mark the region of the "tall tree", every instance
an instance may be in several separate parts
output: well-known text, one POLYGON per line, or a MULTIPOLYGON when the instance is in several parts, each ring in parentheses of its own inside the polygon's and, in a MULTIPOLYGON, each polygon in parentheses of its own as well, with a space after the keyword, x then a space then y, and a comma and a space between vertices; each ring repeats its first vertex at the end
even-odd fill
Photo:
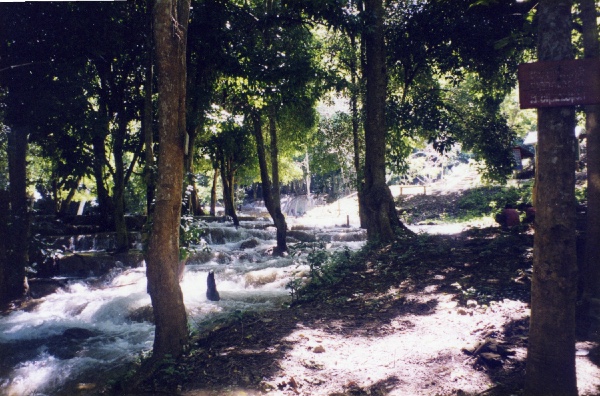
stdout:
POLYGON ((102 34, 91 35, 86 43, 90 46, 85 50, 89 56, 88 70, 91 81, 91 95, 97 102, 97 107, 90 106, 90 111, 98 120, 98 127, 93 129, 94 163, 94 171, 101 210, 105 212, 105 217, 111 219, 116 231, 116 244, 118 250, 128 250, 128 234, 125 219, 125 187, 140 154, 144 139, 142 131, 132 130, 130 121, 142 119, 143 94, 139 87, 150 88, 145 82, 145 68, 148 64, 145 49, 151 42, 147 39, 148 29, 148 13, 145 2, 118 5, 94 5, 94 13, 90 13, 90 8, 81 6, 74 8, 74 23, 76 28, 85 30, 98 25, 102 34), (126 153, 133 153, 132 161, 128 161, 126 153), (106 147, 110 147, 111 159, 107 156, 106 147), (105 184, 106 180, 112 180, 112 186, 105 184), (112 198, 107 192, 112 189, 112 198))
MULTIPOLYGON (((0 176, 0 191, 0 224, 9 224, 9 209, 10 205, 9 200, 8 183, 7 146, 6 135, 7 129, 4 125, 2 110, 0 112, 0 176)), ((0 303, 9 300, 10 296, 8 292, 8 285, 5 280, 6 273, 9 269, 8 254, 8 243, 9 231, 7 226, 0 227, 0 303)), ((0 42, 0 49, 2 49, 2 42, 0 42)), ((0 101, 3 95, 0 94, 0 101)))
POLYGON ((8 138, 9 178, 10 216, 8 224, 10 228, 8 258, 7 263, 9 267, 5 273, 5 284, 7 297, 20 297, 26 291, 24 286, 25 268, 28 264, 29 258, 28 254, 30 231, 30 217, 27 194, 26 159, 28 143, 28 127, 26 123, 13 123, 8 138))
POLYGON ((281 211, 280 202, 276 202, 272 192, 274 188, 271 182, 271 178, 269 175, 263 132, 263 125, 260 112, 255 111, 251 114, 252 118, 253 132, 256 142, 257 153, 260 171, 263 199, 266 207, 273 220, 276 227, 276 236, 277 244, 273 253, 276 255, 282 255, 287 249, 286 236, 287 226, 285 222, 285 218, 281 211))
MULTIPOLYGON (((268 209, 272 217, 276 227, 276 234, 277 246, 274 253, 279 254, 283 254, 287 249, 286 235, 287 229, 286 221, 281 209, 280 189, 279 168, 278 140, 277 125, 277 104, 270 104, 267 108, 268 127, 270 142, 271 172, 271 190, 266 193, 271 195, 271 209, 268 209)), ((263 194, 265 193, 264 189, 263 194)))
POLYGON ((227 94, 232 113, 244 113, 252 123, 252 129, 257 143, 263 199, 277 229, 277 246, 273 252, 280 255, 287 250, 286 239, 287 226, 279 200, 279 157, 282 114, 287 106, 314 106, 319 92, 319 78, 322 73, 315 60, 315 43, 309 30, 294 8, 279 0, 259 0, 245 2, 236 6, 227 28, 236 34, 228 52, 235 57, 227 73, 230 78, 228 84, 222 91, 227 94), (264 133, 270 138, 266 146, 264 133), (268 155, 270 160, 262 157, 268 155))
MULTIPOLYGON (((534 256, 531 298, 531 315, 526 373, 526 383, 525 394, 530 395, 577 395, 575 368, 575 314, 577 267, 576 262, 575 219, 575 162, 574 147, 575 107, 538 108, 538 160, 536 178, 538 193, 536 200, 536 230, 534 240, 534 256)), ((554 61, 573 58, 571 14, 572 0, 540 0, 538 10, 538 57, 540 61, 554 61)))
MULTIPOLYGON (((360 115, 359 100, 361 96, 362 88, 362 79, 359 73, 359 54, 357 54, 356 34, 353 30, 349 30, 348 35, 349 35, 351 52, 349 66, 350 76, 350 107, 352 118, 353 154, 355 173, 356 171, 356 186, 358 198, 359 214, 361 228, 366 228, 367 222, 367 218, 365 214, 364 205, 363 185, 364 181, 363 174, 363 168, 361 159, 362 145, 360 133, 360 115)), ((359 47, 359 52, 362 47, 362 38, 359 47)))
POLYGON ((153 26, 153 0, 148 0, 148 5, 147 16, 149 33, 146 38, 147 55, 146 64, 146 69, 144 85, 144 99, 142 125, 144 140, 144 161, 144 181, 146 185, 146 211, 149 220, 153 211, 155 188, 156 190, 155 181, 154 136, 154 108, 152 96, 153 96, 154 65, 152 32, 153 26))
POLYGON ((184 162, 184 150, 186 122, 186 50, 187 32, 190 8, 190 0, 156 0, 154 7, 154 34, 156 54, 159 102, 159 130, 160 140, 157 181, 156 201, 147 259, 147 268, 148 288, 153 306, 156 326, 153 350, 153 360, 161 359, 168 355, 176 357, 181 355, 188 340, 187 318, 178 276, 179 258, 179 240, 184 162))
POLYGON ((48 52, 40 53, 38 57, 27 51, 28 45, 35 46, 38 36, 22 22, 31 22, 37 17, 33 7, 14 7, 14 5, 4 5, 0 17, 0 22, 7 34, 0 38, 0 48, 3 54, 0 65, 0 84, 7 92, 5 98, 4 121, 8 127, 8 145, 9 195, 8 199, 10 206, 8 221, 2 227, 8 227, 6 253, 3 272, 2 297, 8 299, 22 296, 24 291, 25 268, 28 264, 29 230, 29 215, 27 197, 27 187, 26 158, 33 120, 36 119, 35 98, 37 91, 36 83, 46 76, 45 70, 38 65, 48 52), (22 19, 20 24, 15 24, 6 16, 15 10, 22 19), (10 29, 12 35, 7 35, 10 29))
POLYGON ((402 226, 395 209, 393 198, 385 179, 386 125, 385 115, 387 86, 386 73, 386 61, 383 20, 384 16, 383 0, 366 0, 364 13, 366 28, 364 36, 366 48, 366 90, 365 151, 365 184, 363 192, 365 216, 367 220, 367 232, 369 240, 377 240, 381 242, 387 242, 395 239, 395 229, 402 226))
POLYGON ((247 163, 251 156, 252 146, 250 139, 251 132, 244 126, 230 117, 214 126, 214 134, 205 144, 205 150, 208 151, 216 169, 220 172, 223 191, 223 198, 226 215, 231 217, 235 226, 239 226, 239 220, 235 208, 235 183, 236 173, 247 163))
MULTIPOLYGON (((6 278, 11 268, 8 259, 8 245, 7 241, 9 236, 8 227, 0 227, 0 303, 11 300, 11 295, 10 288, 11 282, 8 282, 6 278)), ((0 188, 0 221, 3 224, 9 224, 9 196, 8 192, 0 188)), ((23 289, 19 289, 17 292, 22 293, 23 289)))
MULTIPOLYGON (((587 217, 585 251, 585 262, 581 276, 584 281, 584 289, 583 298, 590 321, 590 330, 600 341, 600 243, 597 243, 600 239, 600 105, 590 105, 585 107, 586 119, 587 153, 587 217)), ((594 59, 600 59, 600 46, 598 35, 596 4, 595 0, 579 0, 583 27, 583 42, 585 58, 594 59)))

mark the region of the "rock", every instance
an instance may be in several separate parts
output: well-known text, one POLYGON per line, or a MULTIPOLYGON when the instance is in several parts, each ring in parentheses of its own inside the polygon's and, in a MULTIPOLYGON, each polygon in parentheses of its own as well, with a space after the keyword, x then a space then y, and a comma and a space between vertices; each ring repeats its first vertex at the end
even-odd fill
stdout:
POLYGON ((286 233, 287 237, 293 238, 301 242, 316 242, 316 237, 313 235, 307 232, 296 230, 291 230, 286 233))
POLYGON ((240 249, 243 250, 247 249, 251 249, 255 248, 260 245, 260 243, 256 238, 252 238, 242 242, 240 245, 240 249))
POLYGON ((278 273, 275 271, 265 270, 256 271, 247 273, 244 278, 246 285, 250 285, 255 287, 258 286, 262 286, 274 282, 277 278, 278 273))
POLYGON ((488 338, 471 346, 462 348, 463 352, 476 357, 476 364, 485 365, 491 368, 499 366, 503 364, 503 359, 516 353, 499 344, 497 340, 488 338))
POLYGON ((131 267, 139 267, 143 261, 143 253, 136 250, 131 250, 130 252, 124 253, 120 253, 113 255, 103 252, 68 253, 56 261, 57 263, 60 275, 67 276, 83 277, 94 276, 99 276, 107 274, 112 269, 120 266, 131 267))
POLYGON ((511 227, 516 226, 520 224, 520 220, 519 213, 516 209, 510 208, 506 208, 501 211, 503 212, 498 213, 495 217, 496 222, 500 224, 503 227, 511 227))
POLYGON ((211 301, 218 301, 220 300, 220 296, 217 290, 216 286, 216 282, 214 276, 214 272, 210 271, 207 278, 207 290, 206 295, 208 300, 211 301))
POLYGON ((95 332, 84 328, 68 328, 60 335, 52 336, 47 339, 45 343, 48 353, 59 359, 71 359, 77 356, 79 356, 82 350, 82 345, 87 342, 87 340, 97 335, 95 332))
POLYGON ((536 211, 537 210, 533 207, 528 207, 525 211, 525 217, 523 221, 525 223, 533 223, 535 219, 536 211))
POLYGON ((93 331, 83 328, 70 328, 68 329, 67 329, 63 332, 63 336, 74 340, 82 340, 90 338, 96 335, 93 331))
POLYGON ((589 350, 585 349, 577 349, 576 352, 576 356, 588 356, 589 354, 589 350))
POLYGON ((232 259, 229 255, 224 252, 219 252, 215 255, 215 259, 217 263, 222 264, 229 264, 232 260, 232 259))
POLYGON ((478 304, 476 300, 469 300, 466 302, 466 306, 470 308, 473 308, 478 306, 478 304))
POLYGON ((59 289, 64 287, 67 285, 67 281, 60 279, 36 278, 29 278, 28 281, 30 289, 29 291, 31 298, 41 298, 54 293, 59 289))
POLYGON ((487 366, 492 367, 497 367, 502 365, 503 364, 502 357, 498 354, 492 353, 490 352, 480 353, 480 358, 487 366))
POLYGON ((324 347, 321 345, 319 345, 313 349, 313 352, 316 353, 324 353, 325 351, 324 347))
POLYGON ((190 250, 190 255, 188 259, 189 264, 190 263, 197 264, 203 264, 209 262, 213 257, 213 253, 211 250, 207 249, 204 249, 200 250, 190 250))
POLYGON ((154 323, 154 319, 153 308, 151 305, 141 307, 129 312, 127 316, 127 319, 133 322, 139 322, 137 323, 145 322, 154 323))

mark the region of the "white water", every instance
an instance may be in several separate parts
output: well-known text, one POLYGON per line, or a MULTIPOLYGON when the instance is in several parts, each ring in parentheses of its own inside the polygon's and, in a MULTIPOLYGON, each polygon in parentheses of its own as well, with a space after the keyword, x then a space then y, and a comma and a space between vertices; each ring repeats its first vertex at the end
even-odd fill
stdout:
MULTIPOLYGON (((148 322, 133 322, 128 315, 137 309, 150 305, 150 299, 146 291, 145 267, 123 270, 118 269, 103 279, 72 280, 67 286, 41 299, 40 303, 28 311, 16 311, 0 318, 0 395, 45 395, 68 394, 68 382, 87 384, 104 381, 116 372, 123 373, 129 363, 152 348, 154 326, 148 322), (73 328, 82 337, 72 336, 73 328)), ((274 246, 274 229, 263 230, 264 222, 251 222, 238 230, 219 224, 211 224, 208 239, 220 243, 210 245, 211 253, 205 254, 203 259, 188 263, 181 287, 192 327, 197 327, 212 316, 247 310, 267 309, 288 300, 290 292, 284 288, 295 273, 306 271, 306 266, 299 265, 291 257, 274 258, 265 253, 274 246), (212 303, 206 299, 206 277, 210 270, 214 270, 221 301, 212 303), (259 240, 258 246, 248 249, 240 250, 241 242, 250 238, 259 240)), ((357 230, 336 228, 307 232, 328 241, 356 240, 357 230)), ((353 249, 361 246, 362 242, 331 242, 327 247, 334 248, 346 245, 353 249)))

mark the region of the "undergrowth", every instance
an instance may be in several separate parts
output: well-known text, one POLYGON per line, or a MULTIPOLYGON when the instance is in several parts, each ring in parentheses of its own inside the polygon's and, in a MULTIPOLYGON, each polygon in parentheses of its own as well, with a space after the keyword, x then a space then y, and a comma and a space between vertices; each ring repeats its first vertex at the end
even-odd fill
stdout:
POLYGON ((357 252, 346 250, 330 253, 322 246, 311 246, 311 253, 307 257, 312 269, 306 277, 293 279, 287 287, 291 289, 294 302, 322 301, 335 302, 362 295, 382 295, 393 289, 403 288, 415 292, 434 286, 437 290, 453 294, 459 304, 464 305, 470 300, 475 300, 480 304, 488 304, 492 301, 500 301, 504 298, 525 300, 528 290, 527 278, 531 265, 532 236, 526 233, 528 229, 524 226, 505 231, 498 228, 472 229, 459 238, 426 234, 400 236, 390 244, 368 244, 357 252))
POLYGON ((518 208, 522 210, 528 206, 532 206, 532 184, 525 184, 518 187, 511 187, 489 186, 479 187, 455 193, 421 196, 400 197, 398 203, 401 207, 401 214, 402 220, 410 224, 414 224, 423 222, 436 224, 464 222, 492 217, 505 207, 518 208))
POLYGON ((365 266, 363 260, 364 256, 370 249, 369 245, 365 246, 362 250, 355 252, 350 251, 347 247, 340 251, 331 252, 326 249, 326 245, 321 242, 315 242, 311 243, 299 243, 290 248, 291 254, 295 259, 299 265, 306 264, 309 266, 309 271, 308 276, 300 277, 295 277, 287 284, 286 288, 290 290, 293 302, 314 300, 327 298, 335 287, 341 283, 348 277, 360 271, 364 270, 365 266))

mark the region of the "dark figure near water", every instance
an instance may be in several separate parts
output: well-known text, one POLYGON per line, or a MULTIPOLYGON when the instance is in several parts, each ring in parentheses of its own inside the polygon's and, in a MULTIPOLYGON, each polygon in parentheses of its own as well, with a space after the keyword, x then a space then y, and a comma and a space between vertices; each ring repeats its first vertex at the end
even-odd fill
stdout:
POLYGON ((207 290, 206 295, 208 300, 213 301, 219 301, 220 297, 216 287, 215 277, 214 276, 214 272, 210 271, 207 278, 207 290))

